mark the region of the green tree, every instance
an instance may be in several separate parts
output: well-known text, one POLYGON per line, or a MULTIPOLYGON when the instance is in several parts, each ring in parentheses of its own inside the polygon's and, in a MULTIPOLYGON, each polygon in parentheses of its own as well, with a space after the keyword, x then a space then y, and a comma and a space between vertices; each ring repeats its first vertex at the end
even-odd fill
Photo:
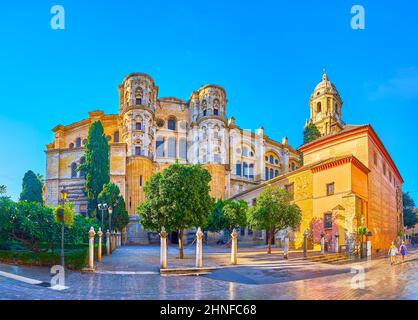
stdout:
POLYGON ((321 136, 321 134, 320 132, 314 123, 310 122, 309 124, 305 126, 303 133, 303 138, 304 144, 306 144, 315 140, 321 136))
POLYGON ((248 206, 246 202, 242 200, 238 201, 230 200, 221 200, 221 199, 216 202, 213 210, 208 220, 207 229, 210 231, 219 231, 227 229, 230 234, 234 228, 239 228, 247 226, 247 214, 248 206))
POLYGON ((7 191, 7 187, 4 185, 0 185, 0 195, 6 194, 7 191))
POLYGON ((157 231, 164 227, 169 231, 179 230, 179 257, 183 259, 183 234, 185 229, 206 225, 208 217, 212 209, 214 200, 210 197, 210 188, 209 183, 211 179, 210 173, 200 165, 184 165, 176 163, 159 173, 154 174, 144 187, 144 191, 146 196, 146 201, 137 208, 140 215, 140 222, 145 229, 157 231))
POLYGON ((250 226, 255 229, 268 231, 268 249, 267 253, 271 255, 271 246, 274 235, 279 231, 290 227, 290 228, 294 229, 299 225, 302 218, 302 214, 300 208, 295 204, 291 204, 291 195, 285 190, 279 187, 267 186, 261 193, 257 201, 256 205, 248 210, 248 221, 250 226))
POLYGON ((405 226, 410 228, 416 226, 414 225, 418 223, 418 219, 417 216, 415 212, 415 203, 409 193, 403 193, 403 214, 404 224, 405 226))
POLYGON ((42 187, 43 187, 41 182, 38 178, 33 171, 29 170, 30 171, 26 172, 23 178, 22 185, 22 191, 20 196, 20 200, 23 201, 32 202, 43 203, 42 191, 42 187))
MULTIPOLYGON (((113 210, 111 218, 111 225, 119 231, 123 230, 129 222, 129 215, 126 210, 126 206, 125 202, 123 198, 120 194, 120 189, 116 184, 112 183, 108 183, 103 186, 103 191, 99 194, 98 199, 100 203, 107 203, 108 207, 112 207, 113 210)), ((110 229, 109 222, 109 212, 107 209, 104 213, 104 229, 110 229)), ((99 213, 97 216, 98 220, 101 221, 101 212, 99 209, 99 213)))
POLYGON ((85 148, 85 162, 79 166, 79 170, 85 172, 85 190, 88 200, 88 211, 93 215, 97 212, 98 197, 105 184, 109 183, 110 179, 109 173, 110 169, 109 158, 109 147, 105 136, 103 127, 100 121, 96 121, 90 127, 86 145, 85 148))
POLYGON ((47 250, 51 248, 54 236, 59 230, 58 225, 55 223, 52 208, 46 207, 39 203, 33 202, 31 203, 23 201, 16 203, 11 200, 3 197, 0 201, 0 236, 3 241, 17 241, 25 245, 30 250, 36 252, 40 252, 39 243, 48 243, 47 250))

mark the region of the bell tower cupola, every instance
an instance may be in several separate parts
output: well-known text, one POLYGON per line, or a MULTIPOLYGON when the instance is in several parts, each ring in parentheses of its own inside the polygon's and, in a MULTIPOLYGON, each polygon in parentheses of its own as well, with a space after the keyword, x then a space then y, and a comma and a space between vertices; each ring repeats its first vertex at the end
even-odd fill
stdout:
POLYGON ((322 80, 315 88, 310 98, 309 104, 310 106, 310 123, 314 123, 317 127, 322 135, 327 135, 332 133, 341 131, 343 129, 342 112, 342 105, 343 103, 336 87, 329 80, 325 68, 323 72, 322 80))

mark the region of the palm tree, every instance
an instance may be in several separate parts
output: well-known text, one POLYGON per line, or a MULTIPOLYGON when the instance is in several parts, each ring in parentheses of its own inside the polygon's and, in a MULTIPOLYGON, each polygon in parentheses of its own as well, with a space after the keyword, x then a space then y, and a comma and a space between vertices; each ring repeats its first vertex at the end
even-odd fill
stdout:
POLYGON ((0 185, 0 194, 5 194, 7 191, 7 187, 4 185, 0 185))

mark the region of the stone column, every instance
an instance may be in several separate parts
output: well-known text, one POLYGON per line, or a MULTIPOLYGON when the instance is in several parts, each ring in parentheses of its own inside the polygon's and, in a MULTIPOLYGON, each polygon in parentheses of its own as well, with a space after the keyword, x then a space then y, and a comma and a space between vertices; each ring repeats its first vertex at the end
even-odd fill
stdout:
POLYGON ((236 229, 234 228, 231 234, 231 242, 232 240, 231 249, 231 264, 236 265, 237 263, 237 239, 238 235, 236 229))
POLYGON ((102 262, 102 239, 103 233, 100 227, 97 234, 98 234, 98 262, 102 262))
POLYGON ((203 232, 202 232, 200 227, 199 227, 196 234, 197 241, 196 242, 196 268, 202 268, 203 266, 203 254, 202 250, 203 248, 202 244, 203 232))
POLYGON ((160 265, 161 269, 166 269, 167 267, 167 232, 166 232, 164 227, 162 227, 162 229, 160 233, 160 240, 161 244, 160 251, 160 265))
POLYGON ((321 246, 321 254, 324 254, 325 252, 325 240, 324 235, 325 234, 321 233, 321 238, 320 242, 321 246))
POLYGON ((284 259, 288 260, 286 259, 288 259, 289 245, 289 238, 286 236, 284 239, 284 259))
POLYGON ((125 227, 122 232, 122 245, 126 245, 126 227, 125 227))
POLYGON ((115 231, 112 231, 111 236, 111 247, 112 253, 116 248, 116 236, 115 231))
POLYGON ((95 232, 93 227, 92 226, 88 234, 89 240, 89 269, 94 269, 94 237, 96 233, 95 232))
POLYGON ((107 230, 106 235, 106 255, 109 256, 110 254, 111 249, 110 246, 111 246, 110 239, 110 234, 109 230, 107 230))
POLYGON ((116 234, 116 247, 119 247, 120 245, 121 240, 120 242, 121 239, 120 238, 121 235, 119 231, 117 231, 116 234))

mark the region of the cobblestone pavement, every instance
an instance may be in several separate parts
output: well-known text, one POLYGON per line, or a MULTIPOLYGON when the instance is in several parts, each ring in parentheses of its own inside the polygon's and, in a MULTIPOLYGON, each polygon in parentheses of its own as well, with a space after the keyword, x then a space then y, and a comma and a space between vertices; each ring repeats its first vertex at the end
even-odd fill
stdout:
MULTIPOLYGON (((264 253, 264 249, 256 250, 242 250, 239 256, 239 267, 224 267, 206 275, 198 276, 160 276, 158 272, 159 251, 157 247, 122 247, 109 257, 105 257, 103 264, 99 265, 96 272, 92 274, 66 271, 66 284, 69 288, 62 291, 55 291, 48 288, 18 281, 0 275, 0 299, 135 299, 170 299, 174 300, 191 299, 206 299, 210 300, 225 299, 252 299, 256 300, 281 299, 418 299, 418 278, 417 269, 418 251, 411 252, 406 263, 391 266, 387 258, 380 258, 367 261, 336 265, 325 264, 303 260, 299 253, 293 253, 290 260, 283 260, 276 249, 269 257, 264 253), (362 267, 365 271, 364 289, 352 289, 353 274, 351 272, 353 267, 362 267)), ((49 268, 22 267, 0 264, 0 271, 46 282, 50 281, 49 268)), ((228 254, 226 249, 216 253, 210 248, 205 248, 205 264, 227 264, 228 254)), ((169 247, 169 265, 189 265, 193 260, 194 249, 190 247, 185 250, 186 260, 179 263, 175 257, 177 252, 175 247, 169 247)))

